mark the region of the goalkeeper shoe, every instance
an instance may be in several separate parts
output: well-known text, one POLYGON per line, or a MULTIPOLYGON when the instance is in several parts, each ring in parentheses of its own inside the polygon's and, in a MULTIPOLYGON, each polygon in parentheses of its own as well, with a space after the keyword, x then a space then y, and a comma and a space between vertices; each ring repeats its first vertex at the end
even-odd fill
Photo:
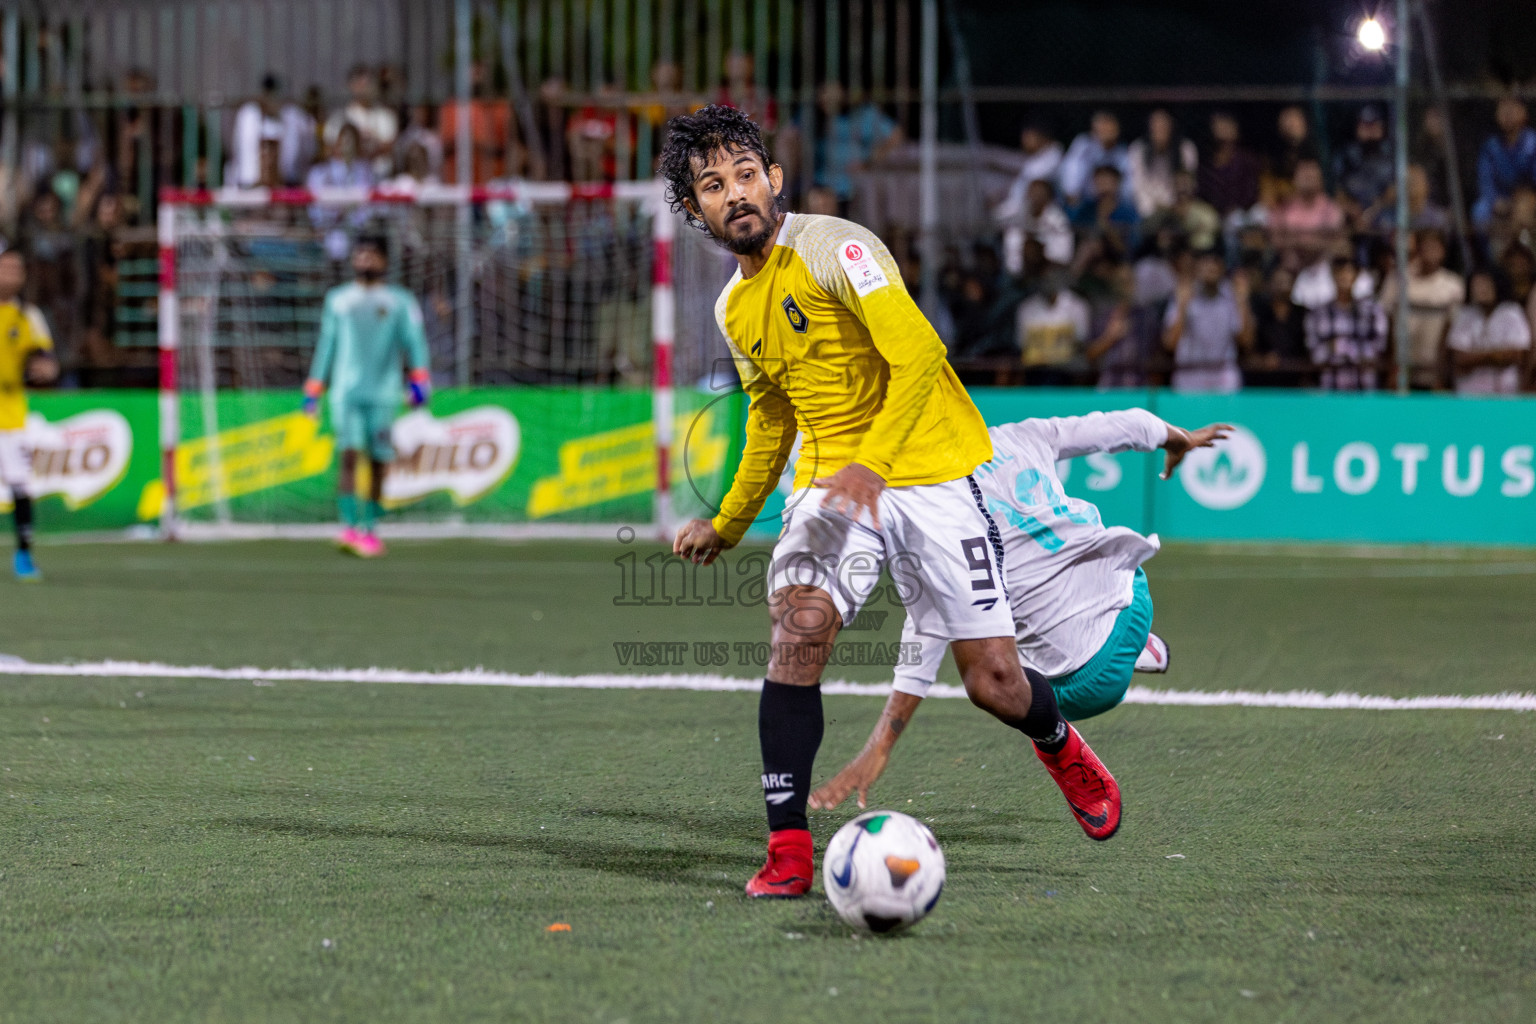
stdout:
POLYGON ((1110 839, 1119 828, 1121 821, 1121 795, 1116 781, 1101 761, 1082 739, 1076 729, 1069 726, 1069 736, 1066 744, 1057 754, 1047 754, 1036 748, 1036 753, 1062 791, 1073 813, 1089 838, 1099 841, 1110 839))
POLYGON ((802 896, 809 892, 812 883, 814 847, 810 831, 802 829, 784 829, 770 833, 767 863, 746 885, 745 890, 748 896, 756 898, 792 898, 802 896))
POLYGON ((363 558, 376 558, 385 554, 385 547, 376 535, 371 532, 361 532, 353 550, 356 555, 363 558))
POLYGON ((13 562, 14 573, 17 579, 24 582, 40 582, 43 578, 41 572, 37 569, 29 551, 18 550, 14 553, 13 562))
POLYGON ((345 553, 359 555, 357 547, 364 534, 354 526, 347 526, 336 536, 335 543, 338 549, 345 553))
POLYGON ((1171 652, 1166 642, 1156 634, 1149 634, 1147 643, 1135 662, 1134 671, 1145 673, 1167 673, 1171 659, 1171 652))

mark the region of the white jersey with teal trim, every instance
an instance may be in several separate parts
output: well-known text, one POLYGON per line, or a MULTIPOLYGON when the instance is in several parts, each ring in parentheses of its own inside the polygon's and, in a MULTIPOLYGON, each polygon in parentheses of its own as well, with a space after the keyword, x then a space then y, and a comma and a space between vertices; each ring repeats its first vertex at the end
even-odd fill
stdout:
MULTIPOLYGON (((995 456, 973 474, 1004 546, 1004 581, 1013 612, 1020 662, 1050 678, 1064 677, 1087 663, 1108 640, 1119 612, 1130 604, 1135 570, 1158 551, 1159 541, 1124 527, 1105 527, 1095 505, 1066 495, 1056 467, 1059 461, 1096 452, 1153 451, 1167 439, 1167 425, 1149 411, 1136 409, 1074 417, 1034 419, 989 428, 995 456)), ((925 696, 945 653, 946 641, 917 635, 909 617, 902 641, 923 645, 919 662, 896 666, 896 690, 925 696)))

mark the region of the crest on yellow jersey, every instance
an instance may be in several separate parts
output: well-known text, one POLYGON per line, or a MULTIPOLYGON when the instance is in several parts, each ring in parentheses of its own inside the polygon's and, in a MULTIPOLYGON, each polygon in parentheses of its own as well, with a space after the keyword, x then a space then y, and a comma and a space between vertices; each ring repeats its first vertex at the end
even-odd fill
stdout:
POLYGON ((809 323, 808 319, 798 305, 793 295, 787 294, 781 304, 792 328, 797 333, 806 333, 809 323))

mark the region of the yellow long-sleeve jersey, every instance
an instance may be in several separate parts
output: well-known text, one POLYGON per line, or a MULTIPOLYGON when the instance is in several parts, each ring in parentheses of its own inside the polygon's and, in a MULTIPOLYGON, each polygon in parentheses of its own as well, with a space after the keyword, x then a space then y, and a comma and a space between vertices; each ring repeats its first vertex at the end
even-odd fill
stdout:
POLYGON ((27 406, 25 390, 25 366, 28 356, 35 351, 52 351, 53 341, 40 310, 18 300, 0 303, 0 431, 22 430, 25 425, 27 406))
POLYGON ((732 485, 712 525, 729 545, 739 541, 777 484, 799 430, 803 437, 794 486, 804 487, 854 461, 878 473, 891 486, 937 483, 960 478, 993 456, 986 424, 946 360, 945 346, 907 293, 891 254, 871 231, 845 220, 826 216, 788 215, 765 267, 750 278, 734 275, 716 303, 716 316, 750 400, 745 448, 732 485))

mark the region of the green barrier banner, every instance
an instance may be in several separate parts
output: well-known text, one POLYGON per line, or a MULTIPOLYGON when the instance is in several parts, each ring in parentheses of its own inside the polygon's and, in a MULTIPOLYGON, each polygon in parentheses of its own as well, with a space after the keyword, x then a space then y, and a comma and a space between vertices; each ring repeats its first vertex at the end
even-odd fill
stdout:
MULTIPOLYGON (((1092 391, 1068 389, 973 388, 972 397, 991 426, 1030 417, 1078 415, 1093 411, 1144 406, 1176 425, 1192 428, 1219 421, 1234 424, 1234 436, 1219 448, 1191 453, 1171 481, 1160 481, 1162 453, 1097 454, 1067 461, 1058 467, 1070 493, 1097 505, 1106 523, 1126 526, 1167 539, 1536 545, 1536 402, 1529 399, 1477 399, 1443 395, 1346 395, 1288 391, 1248 391, 1232 395, 1182 395, 1164 391, 1092 391)), ((787 486, 787 480, 754 530, 758 536, 772 537, 787 486)))
POLYGON ((1536 473, 1533 469, 1533 446, 1536 442, 1536 403, 1528 399, 1478 399, 1449 396, 1314 396, 1267 391, 1227 397, 1161 394, 1155 408, 1162 417, 1185 427, 1223 420, 1238 427, 1233 438, 1220 449, 1192 454, 1178 473, 1177 486, 1155 488, 1152 518, 1165 536, 1193 538, 1536 545, 1536 473))
MULTIPOLYGON (((138 492, 159 474, 157 398, 151 391, 47 393, 32 396, 25 430, 27 443, 32 448, 32 494, 36 502, 37 529, 51 532, 117 529, 135 525, 138 492)), ((0 485, 0 512, 9 512, 12 504, 10 492, 0 485)))
MULTIPOLYGON (((1444 396, 1337 395, 1251 391, 1229 396, 979 387, 971 392, 989 423, 1142 405, 1185 427, 1224 420, 1238 429, 1220 449, 1191 454, 1173 481, 1156 480, 1161 455, 1090 455, 1061 466, 1069 491, 1098 505, 1106 521, 1173 538, 1536 545, 1536 402, 1444 396)), ((656 486, 650 393, 643 390, 488 388, 439 391, 428 411, 402 414, 393 434, 397 455, 384 495, 395 516, 420 521, 511 522, 648 521, 656 486)), ((315 423, 295 411, 296 395, 286 392, 224 392, 211 411, 193 396, 183 400, 185 439, 177 454, 181 509, 192 519, 213 519, 222 509, 236 522, 318 522, 331 518, 337 457, 328 416, 315 423)), ((35 394, 28 423, 40 530, 112 530, 155 522, 161 506, 156 395, 139 390, 35 394)), ((674 503, 679 515, 709 514, 729 484, 741 438, 744 397, 678 389, 673 465, 674 503)), ((758 523, 760 536, 777 532, 781 493, 758 523)), ((0 511, 9 511, 10 495, 0 487, 0 511)))
MULTIPOLYGON (((656 486, 655 442, 650 391, 540 388, 440 390, 427 409, 401 413, 391 434, 396 456, 385 482, 384 499, 394 518, 416 521, 505 522, 613 522, 650 520, 656 486)), ((220 392, 211 408, 194 395, 182 399, 183 438, 177 452, 178 512, 191 520, 266 523, 324 522, 334 515, 337 451, 328 412, 317 422, 298 412, 296 392, 220 392)), ((59 531, 117 529, 156 522, 166 494, 159 467, 157 398, 153 393, 96 391, 36 394, 29 423, 40 529, 59 531)), ((700 505, 690 494, 719 495, 736 430, 735 403, 682 391, 677 395, 673 476, 679 483, 679 511, 692 515, 700 505)), ((0 490, 0 510, 9 506, 9 494, 0 490)))

